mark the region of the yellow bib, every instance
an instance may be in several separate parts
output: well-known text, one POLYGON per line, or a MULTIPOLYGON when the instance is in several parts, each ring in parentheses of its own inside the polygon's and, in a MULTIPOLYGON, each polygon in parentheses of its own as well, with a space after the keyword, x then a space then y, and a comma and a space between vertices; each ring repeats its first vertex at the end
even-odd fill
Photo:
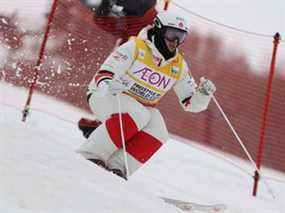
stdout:
POLYGON ((140 102, 147 105, 153 105, 157 104, 161 97, 163 97, 167 91, 171 89, 177 80, 179 80, 181 76, 183 67, 183 55, 179 54, 172 60, 162 66, 158 66, 157 63, 159 59, 154 57, 151 50, 147 45, 144 40, 134 37, 133 38, 131 38, 135 40, 136 46, 134 56, 133 64, 127 72, 128 77, 132 81, 132 85, 129 89, 127 93, 132 96, 140 102))

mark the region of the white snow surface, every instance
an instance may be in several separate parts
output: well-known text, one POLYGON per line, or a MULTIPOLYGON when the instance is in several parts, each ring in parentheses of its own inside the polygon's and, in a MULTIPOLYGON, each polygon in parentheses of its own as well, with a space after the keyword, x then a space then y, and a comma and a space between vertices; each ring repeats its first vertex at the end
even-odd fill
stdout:
MULTIPOLYGON (((10 0, 1 0, 0 13, 2 15, 7 15, 16 14, 17 16, 17 23, 21 28, 24 31, 33 30, 37 30, 42 29, 42 28, 45 23, 45 15, 48 14, 49 10, 51 6, 52 0, 10 0)), ((5 22, 7 21, 3 18, 2 21, 0 18, 0 21, 5 22)))
MULTIPOLYGON (((1 68, 1 71, 4 66, 6 62, 7 54, 8 56, 7 49, 2 43, 1 45, 1 40, 0 43, 0 70, 1 68)), ((1 37, 1 32, 0 35, 1 37)))
MULTIPOLYGON (((272 181, 268 182, 278 199, 273 200, 261 181, 257 199, 251 196, 252 184, 252 178, 245 172, 222 158, 212 150, 188 141, 187 145, 176 140, 172 139, 143 167, 126 182, 122 179, 98 167, 78 154, 75 150, 85 141, 75 124, 78 118, 87 114, 73 107, 50 98, 36 94, 33 98, 33 105, 42 108, 42 112, 32 108, 32 113, 25 123, 21 121, 21 98, 25 99, 26 90, 7 85, 2 82, 0 87, 0 212, 11 213, 36 213, 40 212, 49 213, 82 213, 87 212, 114 213, 143 213, 147 212, 164 213, 176 213, 181 211, 159 199, 160 196, 205 204, 213 204, 220 203, 227 204, 227 213, 281 213, 285 208, 283 203, 285 196, 285 184, 272 181), (56 113, 45 113, 54 111, 56 113)), ((237 165, 245 165, 245 162, 236 160, 237 165)), ((276 176, 277 172, 272 171, 270 176, 276 176)), ((285 174, 278 174, 284 179, 285 174)))

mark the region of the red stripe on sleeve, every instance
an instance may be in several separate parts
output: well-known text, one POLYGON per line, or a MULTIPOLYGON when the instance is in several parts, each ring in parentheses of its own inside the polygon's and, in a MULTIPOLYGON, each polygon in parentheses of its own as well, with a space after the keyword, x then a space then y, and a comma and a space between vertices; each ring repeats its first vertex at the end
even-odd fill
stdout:
POLYGON ((102 70, 98 72, 94 77, 96 83, 98 84, 101 80, 106 79, 111 79, 113 77, 113 73, 108 71, 102 70))

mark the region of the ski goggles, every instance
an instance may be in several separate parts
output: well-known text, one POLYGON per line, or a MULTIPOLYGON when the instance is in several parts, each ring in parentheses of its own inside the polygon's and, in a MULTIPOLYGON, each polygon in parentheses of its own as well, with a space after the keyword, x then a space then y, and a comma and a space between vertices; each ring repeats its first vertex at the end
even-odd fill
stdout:
POLYGON ((183 43, 187 35, 187 32, 182 30, 176 29, 171 27, 167 27, 165 31, 164 36, 167 40, 172 41, 178 40, 179 45, 180 44, 183 43))

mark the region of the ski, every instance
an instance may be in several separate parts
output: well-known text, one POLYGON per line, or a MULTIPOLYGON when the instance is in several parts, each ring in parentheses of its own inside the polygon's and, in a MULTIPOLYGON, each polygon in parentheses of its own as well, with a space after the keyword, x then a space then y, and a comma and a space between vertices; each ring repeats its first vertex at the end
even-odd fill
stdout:
POLYGON ((171 205, 173 205, 182 210, 185 212, 200 212, 215 213, 224 212, 225 208, 226 210, 226 205, 224 204, 216 204, 208 205, 200 204, 192 202, 183 201, 169 198, 164 197, 160 197, 163 201, 171 205))

